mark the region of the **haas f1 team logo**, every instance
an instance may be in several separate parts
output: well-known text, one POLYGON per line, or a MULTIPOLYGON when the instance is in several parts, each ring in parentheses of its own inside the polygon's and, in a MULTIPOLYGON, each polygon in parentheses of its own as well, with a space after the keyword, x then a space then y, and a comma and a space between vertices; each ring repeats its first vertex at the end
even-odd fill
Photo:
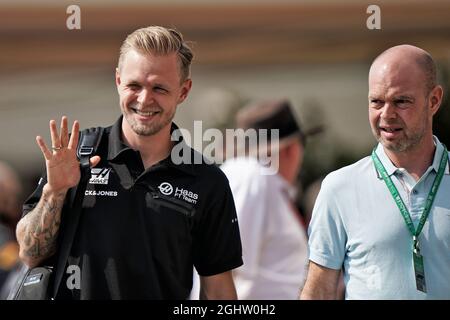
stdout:
POLYGON ((167 182, 162 182, 158 187, 159 191, 164 195, 173 195, 173 197, 181 199, 187 202, 192 204, 196 204, 198 199, 198 194, 192 192, 183 188, 176 187, 174 191, 174 187, 171 184, 167 182))
POLYGON ((160 184, 158 188, 160 192, 164 195, 171 195, 173 192, 173 188, 171 184, 167 182, 164 182, 160 184))

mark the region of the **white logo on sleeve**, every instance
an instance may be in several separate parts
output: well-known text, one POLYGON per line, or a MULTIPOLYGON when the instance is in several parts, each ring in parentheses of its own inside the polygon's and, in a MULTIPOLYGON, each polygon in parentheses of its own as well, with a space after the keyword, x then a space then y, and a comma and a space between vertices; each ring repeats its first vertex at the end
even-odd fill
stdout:
POLYGON ((171 195, 173 192, 173 188, 171 184, 167 182, 162 182, 158 187, 159 191, 164 195, 171 195))
POLYGON ((111 171, 111 168, 91 168, 91 177, 89 181, 89 184, 108 184, 110 171, 111 171))

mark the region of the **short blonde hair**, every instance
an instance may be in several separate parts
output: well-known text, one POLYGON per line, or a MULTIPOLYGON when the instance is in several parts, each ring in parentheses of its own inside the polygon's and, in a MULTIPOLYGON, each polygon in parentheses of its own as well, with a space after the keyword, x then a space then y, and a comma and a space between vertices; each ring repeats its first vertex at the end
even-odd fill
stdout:
POLYGON ((149 53, 156 55, 167 55, 175 52, 178 54, 180 65, 180 71, 181 83, 190 77, 190 67, 193 57, 193 53, 187 42, 184 41, 181 33, 174 29, 171 29, 159 26, 148 26, 150 27, 141 28, 136 30, 127 36, 120 49, 120 54, 118 64, 118 68, 120 71, 126 54, 132 49, 144 54, 149 53))

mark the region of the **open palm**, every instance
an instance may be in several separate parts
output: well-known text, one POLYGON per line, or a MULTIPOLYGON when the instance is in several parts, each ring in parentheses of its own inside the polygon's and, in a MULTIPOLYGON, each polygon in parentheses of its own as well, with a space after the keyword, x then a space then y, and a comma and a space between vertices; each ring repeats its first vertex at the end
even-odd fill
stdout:
MULTIPOLYGON (((52 145, 51 151, 49 149, 41 136, 37 136, 36 140, 46 160, 47 182, 51 189, 57 191, 65 191, 77 185, 80 179, 80 172, 79 161, 76 155, 79 136, 79 125, 78 121, 74 121, 71 132, 70 139, 68 132, 68 122, 67 117, 63 116, 61 122, 61 129, 59 135, 58 133, 55 120, 50 120, 50 129, 52 145)), ((95 156, 90 159, 91 166, 95 166, 100 161, 100 157, 95 156)))

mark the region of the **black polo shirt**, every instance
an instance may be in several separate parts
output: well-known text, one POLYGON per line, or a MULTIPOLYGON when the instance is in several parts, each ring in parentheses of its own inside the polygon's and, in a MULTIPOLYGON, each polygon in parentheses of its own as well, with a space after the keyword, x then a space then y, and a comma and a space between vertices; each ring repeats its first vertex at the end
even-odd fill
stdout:
MULTIPOLYGON (((91 170, 91 178, 85 192, 83 208, 67 265, 77 265, 81 273, 80 289, 68 289, 66 285, 67 275, 63 278, 58 298, 92 299, 186 299, 191 291, 193 264, 201 276, 209 276, 227 271, 242 265, 241 245, 234 202, 227 178, 217 166, 205 163, 197 164, 174 164, 170 157, 145 170, 139 153, 123 143, 121 136, 121 118, 111 127, 106 128, 97 153, 101 158, 101 162, 91 170)), ((38 203, 44 182, 23 207, 27 213, 38 203)), ((189 148, 192 158, 200 155, 194 150, 189 148)), ((181 136, 177 145, 184 142, 181 136)), ((172 131, 177 128, 173 123, 172 131)))

